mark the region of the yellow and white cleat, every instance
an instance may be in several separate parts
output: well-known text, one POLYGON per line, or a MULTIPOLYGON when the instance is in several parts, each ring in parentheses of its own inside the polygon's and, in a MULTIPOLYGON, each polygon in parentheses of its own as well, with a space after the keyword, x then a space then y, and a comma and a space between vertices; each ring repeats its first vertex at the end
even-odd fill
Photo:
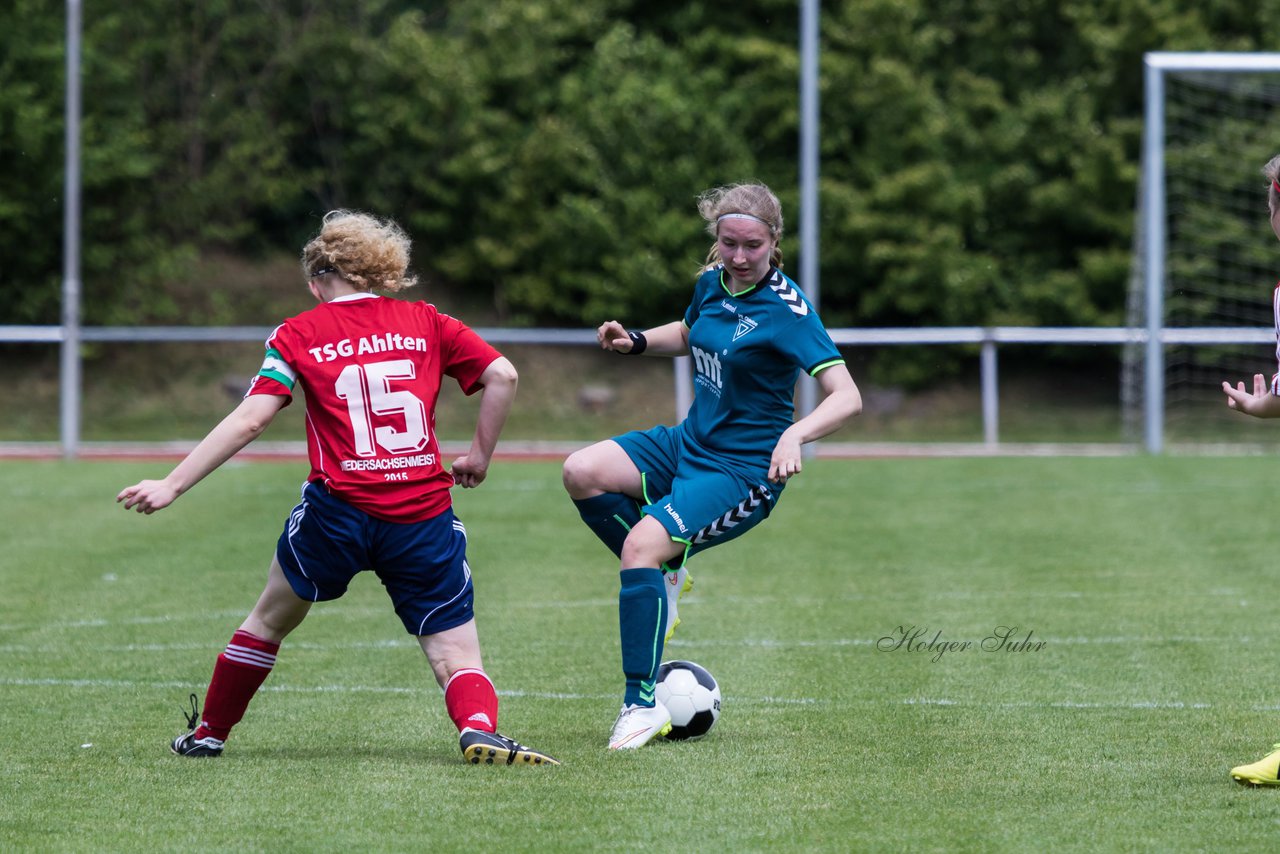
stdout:
POLYGON ((654 738, 670 732, 672 726, 670 713, 661 702, 656 702, 652 708, 633 704, 623 706, 615 723, 609 741, 609 750, 628 749, 636 749, 648 743, 654 738))
POLYGON ((686 567, 682 567, 678 570, 664 570, 663 580, 666 588, 668 609, 667 614, 667 626, 663 642, 670 641, 680 621, 677 607, 679 597, 693 588, 693 579, 686 567))
POLYGON ((1230 773, 1233 779, 1242 784, 1252 786, 1275 786, 1280 784, 1280 743, 1272 745, 1272 752, 1262 759, 1251 764, 1243 765, 1233 768, 1230 773))

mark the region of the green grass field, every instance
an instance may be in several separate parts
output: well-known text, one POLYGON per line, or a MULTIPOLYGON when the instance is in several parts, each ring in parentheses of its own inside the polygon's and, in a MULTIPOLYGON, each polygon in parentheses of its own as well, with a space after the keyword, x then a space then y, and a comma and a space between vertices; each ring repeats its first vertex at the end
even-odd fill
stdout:
POLYGON ((276 669, 218 761, 181 760, 167 752, 189 692, 202 695, 214 659, 257 596, 282 521, 296 499, 302 464, 230 464, 162 514, 141 518, 112 504, 120 486, 167 471, 168 463, 0 462, 0 586, 0 849, 12 851, 1133 851, 1270 849, 1280 818, 1280 791, 1243 789, 1227 777, 1230 766, 1259 758, 1280 735, 1280 639, 1270 632, 1280 562, 1269 527, 1278 462, 1265 458, 818 460, 789 487, 773 519, 741 541, 699 557, 692 566, 698 584, 681 605, 682 625, 665 657, 698 660, 720 679, 725 713, 707 739, 612 755, 603 747, 620 699, 614 566, 563 497, 555 463, 500 463, 484 487, 455 497, 469 531, 485 663, 502 693, 501 730, 561 757, 562 768, 476 768, 463 763, 438 690, 372 576, 361 577, 342 601, 320 605, 283 646, 276 669), (970 648, 909 651, 886 640, 912 628, 970 648), (1020 651, 980 649, 1001 625, 1044 645, 1020 651))

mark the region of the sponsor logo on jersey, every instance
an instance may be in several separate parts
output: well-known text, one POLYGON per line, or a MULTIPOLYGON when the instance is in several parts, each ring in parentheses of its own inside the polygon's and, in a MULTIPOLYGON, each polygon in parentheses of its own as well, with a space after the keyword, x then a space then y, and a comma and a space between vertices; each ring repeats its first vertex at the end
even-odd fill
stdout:
POLYGON ((425 352, 427 348, 426 338, 408 336, 395 333, 384 334, 362 337, 355 341, 345 338, 337 342, 326 343, 319 347, 309 348, 307 352, 311 354, 316 362, 331 362, 337 358, 397 351, 414 351, 425 352))
POLYGON ((730 313, 735 315, 739 312, 737 306, 733 304, 726 300, 722 300, 721 306, 730 313))
POLYGON ((345 459, 341 461, 341 470, 346 471, 383 471, 430 466, 435 466, 437 458, 435 453, 405 456, 364 459, 345 459))
POLYGON ((755 329, 758 325, 757 322, 749 317, 738 315, 738 323, 733 336, 732 340, 736 341, 741 337, 755 329))
POLYGON ((722 372, 722 366, 718 353, 709 353, 696 346, 691 345, 690 350, 695 364, 695 381, 719 396, 723 387, 722 372))

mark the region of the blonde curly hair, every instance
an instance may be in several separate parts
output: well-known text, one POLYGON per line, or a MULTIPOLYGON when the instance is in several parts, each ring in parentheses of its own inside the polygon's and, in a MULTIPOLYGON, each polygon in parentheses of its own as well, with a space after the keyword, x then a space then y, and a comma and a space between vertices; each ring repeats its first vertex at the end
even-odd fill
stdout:
POLYGON ((1280 192, 1275 188, 1280 185, 1280 154, 1272 157, 1262 169, 1263 175, 1272 183, 1268 190, 1268 198, 1269 204, 1272 210, 1276 210, 1280 205, 1280 192))
POLYGON ((407 274, 411 243, 404 231, 392 220, 381 220, 369 214, 338 209, 324 215, 320 232, 303 247, 301 261, 304 275, 309 279, 322 272, 335 272, 359 290, 370 291, 375 289, 394 292, 411 287, 417 283, 416 277, 407 274))
MULTIPOLYGON (((761 220, 767 227, 774 244, 769 262, 780 269, 782 265, 782 254, 780 243, 783 233, 783 220, 781 204, 776 195, 763 183, 742 183, 713 188, 702 193, 698 198, 697 206, 700 214, 706 222, 706 232, 714 238, 718 238, 719 218, 730 213, 746 214, 761 220)), ((703 268, 707 269, 722 261, 718 240, 712 244, 703 268)))

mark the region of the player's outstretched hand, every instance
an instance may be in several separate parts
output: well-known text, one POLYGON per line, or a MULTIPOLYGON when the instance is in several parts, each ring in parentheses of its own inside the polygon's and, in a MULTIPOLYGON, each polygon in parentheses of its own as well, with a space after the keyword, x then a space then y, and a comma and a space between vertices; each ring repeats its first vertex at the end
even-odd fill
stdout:
POLYGON ((178 492, 164 481, 144 480, 132 486, 127 487, 120 492, 116 499, 117 503, 123 503, 125 510, 133 509, 140 513, 150 514, 171 504, 178 496, 178 492))
POLYGON ((627 353, 633 348, 633 342, 624 326, 615 319, 604 323, 597 329, 597 339, 602 349, 627 353))
POLYGON ((1227 397, 1228 407, 1244 413, 1263 418, 1270 418, 1280 416, 1280 398, 1272 395, 1267 380, 1263 374, 1255 374, 1253 378, 1253 387, 1252 392, 1247 391, 1243 381, 1237 383, 1233 388, 1229 382, 1223 382, 1223 390, 1227 397))
POLYGON ((471 455, 465 455, 455 460, 450 469, 456 484, 466 488, 474 488, 484 481, 487 475, 488 461, 482 461, 471 455))

